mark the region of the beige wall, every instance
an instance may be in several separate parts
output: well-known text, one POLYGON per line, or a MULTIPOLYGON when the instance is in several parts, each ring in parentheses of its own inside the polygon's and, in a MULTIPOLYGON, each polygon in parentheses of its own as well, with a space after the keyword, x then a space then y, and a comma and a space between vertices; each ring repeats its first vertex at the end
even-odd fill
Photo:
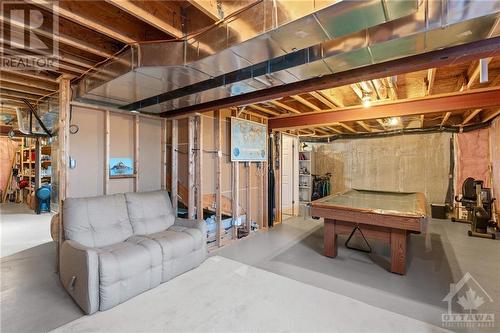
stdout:
MULTIPOLYGON (((104 191, 105 129, 105 111, 79 107, 73 107, 71 123, 80 126, 77 134, 70 134, 70 156, 77 161, 76 169, 69 169, 68 197, 82 197, 102 195, 104 191)), ((139 117, 139 130, 138 191, 156 190, 161 188, 161 120, 142 117, 139 117)), ((109 157, 130 157, 135 159, 134 135, 134 115, 127 115, 111 112, 110 117, 110 146, 109 157)), ((129 177, 124 179, 109 179, 108 194, 134 191, 134 179, 129 177)))
POLYGON ((337 140, 332 143, 315 145, 315 173, 320 174, 332 172, 332 189, 334 193, 352 188, 394 191, 415 191, 425 193, 428 202, 442 203, 445 201, 448 185, 451 134, 445 133, 437 133, 433 134, 407 135, 389 137, 346 140, 337 140))
POLYGON ((67 184, 67 197, 82 197, 103 195, 104 173, 104 112, 95 110, 78 108, 73 108, 71 124, 79 125, 78 133, 69 135, 70 147, 69 156, 76 160, 77 165, 75 169, 68 169, 68 174, 69 184, 67 184))

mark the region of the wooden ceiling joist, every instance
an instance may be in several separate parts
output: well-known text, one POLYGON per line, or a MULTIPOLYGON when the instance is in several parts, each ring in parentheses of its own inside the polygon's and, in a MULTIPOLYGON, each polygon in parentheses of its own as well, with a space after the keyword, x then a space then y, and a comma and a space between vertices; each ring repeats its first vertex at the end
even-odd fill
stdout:
MULTIPOLYGON (((59 72, 71 74, 76 74, 74 73, 80 74, 84 73, 87 69, 85 68, 66 63, 66 62, 62 61, 58 61, 56 70, 59 72)), ((32 58, 36 58, 44 54, 40 52, 36 52, 38 53, 38 55, 34 53, 29 52, 25 52, 22 54, 16 54, 18 57, 28 59, 32 58)), ((11 54, 13 53, 6 49, 2 46, 0 46, 0 52, 2 52, 5 54, 11 54)))
POLYGON ((486 122, 491 120, 500 115, 500 108, 492 110, 483 112, 481 120, 482 122, 486 122))
POLYGON ((450 117, 451 116, 451 112, 446 112, 440 124, 442 126, 444 126, 450 117))
POLYGON ((372 132, 372 129, 363 121, 357 121, 355 122, 368 132, 372 132))
MULTIPOLYGON (((160 14, 165 8, 155 8, 158 4, 162 4, 162 2, 148 1, 142 1, 140 6, 136 4, 132 1, 126 0, 105 0, 108 2, 119 8, 124 11, 136 17, 146 23, 151 25, 164 32, 176 38, 181 38, 183 35, 182 31, 181 31, 169 23, 155 15, 152 13, 160 14)), ((180 6, 177 13, 180 15, 180 6)), ((174 4, 177 2, 173 2, 174 4)))
MULTIPOLYGON (((49 54, 43 51, 35 49, 29 49, 29 53, 25 54, 34 54, 53 57, 60 61, 75 65, 82 67, 86 69, 92 68, 94 65, 92 62, 61 52, 55 55, 49 54)), ((1 39, 0 38, 0 42, 3 44, 9 43, 12 47, 16 47, 20 49, 24 49, 24 46, 18 43, 1 39)), ((17 53, 21 55, 25 52, 21 53, 17 53)))
POLYGON ((344 103, 333 93, 334 89, 332 87, 331 89, 327 89, 319 90, 318 92, 320 93, 337 107, 344 107, 344 103))
POLYGON ((217 21, 221 19, 221 17, 219 17, 219 12, 217 8, 217 5, 215 1, 205 0, 188 0, 188 2, 206 15, 212 19, 212 20, 217 21))
POLYGON ((270 101, 270 103, 274 104, 274 105, 279 107, 292 113, 298 114, 302 113, 300 111, 286 104, 276 100, 272 100, 274 101, 270 101))
MULTIPOLYGON (((118 30, 111 28, 77 12, 56 3, 50 3, 44 0, 32 0, 32 3, 36 5, 46 9, 50 11, 53 10, 59 15, 76 23, 98 32, 112 38, 127 44, 133 43, 137 41, 118 30)), ((71 4, 74 5, 78 5, 78 1, 76 1, 71 4)))
POLYGON ((314 92, 310 92, 309 94, 328 107, 328 108, 333 109, 337 107, 329 98, 322 93, 321 92, 313 91, 314 92))
POLYGON ((387 130, 386 129, 386 128, 385 124, 383 120, 379 118, 376 119, 377 122, 380 126, 383 131, 387 130))
POLYGON ((482 111, 482 109, 476 109, 472 111, 471 111, 464 119, 460 125, 461 126, 463 126, 470 122, 472 119, 482 111))
POLYGON ((43 89, 48 91, 48 92, 57 90, 59 86, 55 83, 51 83, 31 78, 27 78, 11 72, 0 72, 0 81, 4 82, 8 82, 35 88, 43 89))
POLYGON ((29 87, 27 86, 14 83, 6 82, 2 82, 1 84, 1 88, 15 91, 23 93, 26 93, 34 95, 44 96, 49 94, 50 92, 49 91, 37 88, 29 87))
POLYGON ((344 132, 332 126, 325 126, 336 133, 341 134, 345 133, 344 132))
POLYGON ((26 99, 35 101, 39 100, 40 96, 39 95, 35 95, 24 92, 14 91, 15 90, 4 89, 3 84, 2 84, 0 88, 0 95, 5 97, 8 98, 12 98, 19 99, 26 98, 26 99))
MULTIPOLYGON (((87 33, 85 40, 81 39, 82 38, 77 39, 69 35, 65 34, 60 31, 66 29, 62 22, 60 24, 59 32, 55 35, 52 30, 47 30, 43 27, 29 27, 30 30, 35 33, 44 37, 57 40, 61 44, 69 46, 101 57, 106 58, 112 57, 113 53, 106 49, 102 43, 103 42, 98 42, 98 38, 91 38, 92 44, 87 41, 89 37, 87 33)), ((4 15, 0 14, 0 22, 8 22, 11 26, 23 29, 27 29, 23 22, 19 22, 12 19, 8 20, 4 15)), ((114 47, 109 47, 109 45, 105 45, 110 49, 114 49, 114 47)))
POLYGON ((279 112, 262 107, 258 105, 250 105, 250 107, 263 113, 268 115, 277 116, 282 115, 279 112))
POLYGON ((436 72, 437 69, 435 68, 429 68, 427 72, 427 78, 426 85, 427 83, 426 95, 431 95, 435 80, 436 72))
POLYGON ((339 123, 340 126, 353 133, 357 133, 357 131, 353 128, 350 126, 346 124, 341 122, 342 123, 339 123))
POLYGON ((476 108, 490 108, 500 106, 500 87, 493 87, 476 90, 429 96, 415 99, 411 99, 392 101, 385 104, 375 105, 369 108, 358 106, 337 109, 333 111, 317 112, 270 119, 269 124, 270 129, 289 128, 296 128, 341 122, 393 117, 397 117, 435 113, 476 108))
POLYGON ((308 101, 304 98, 298 95, 292 95, 294 96, 289 96, 298 102, 311 109, 315 111, 319 111, 321 110, 319 107, 308 101))
POLYGON ((55 83, 57 82, 57 78, 54 77, 44 73, 43 72, 31 71, 12 70, 7 68, 2 68, 0 71, 0 77, 1 79, 3 75, 6 75, 3 73, 9 73, 17 75, 45 81, 55 83))

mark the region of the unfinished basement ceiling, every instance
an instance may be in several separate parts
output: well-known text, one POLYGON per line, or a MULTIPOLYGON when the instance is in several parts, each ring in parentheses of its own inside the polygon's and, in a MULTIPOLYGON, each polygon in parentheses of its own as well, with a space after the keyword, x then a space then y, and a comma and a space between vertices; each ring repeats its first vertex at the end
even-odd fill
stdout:
POLYGON ((153 113, 169 112, 181 108, 295 82, 324 75, 341 72, 390 60, 498 36, 499 32, 496 23, 499 17, 500 3, 476 1, 371 1, 365 2, 351 1, 321 2, 307 1, 295 2, 291 9, 288 1, 258 1, 215 27, 191 37, 184 41, 135 44, 122 53, 116 60, 98 68, 95 72, 81 80, 77 88, 78 100, 109 104, 125 109, 153 113))
MULTIPOLYGON (((222 0, 217 2, 200 0, 176 1, 85 1, 64 0, 56 3, 59 14, 59 36, 50 35, 45 25, 34 30, 38 36, 57 39, 60 46, 59 68, 55 71, 41 70, 19 72, 2 69, 0 73, 0 108, 4 124, 15 127, 16 107, 24 108, 23 98, 38 106, 42 116, 50 103, 56 105, 57 99, 43 97, 48 95, 57 96, 57 76, 64 74, 74 77, 73 83, 85 79, 72 90, 83 101, 132 109, 138 100, 147 99, 143 111, 163 112, 162 117, 183 109, 198 108, 205 101, 220 103, 229 98, 238 98, 239 111, 270 119, 292 115, 360 105, 363 95, 369 95, 374 104, 495 86, 500 84, 498 58, 489 59, 489 82, 479 83, 478 61, 385 77, 344 85, 322 86, 322 90, 298 89, 293 96, 260 98, 249 104, 247 95, 262 96, 276 89, 287 90, 286 83, 301 84, 304 79, 322 80, 346 75, 339 63, 365 72, 376 66, 368 66, 384 59, 371 51, 401 50, 409 54, 383 54, 388 60, 428 51, 428 41, 440 31, 440 42, 444 44, 462 43, 461 50, 468 50, 470 40, 492 38, 499 35, 498 3, 474 1, 405 1, 403 7, 399 1, 322 1, 222 0), (116 59, 86 75, 82 74, 108 58, 116 59), (473 23, 478 23, 474 28, 485 32, 495 17, 488 33, 478 34, 466 27, 473 23), (309 46, 294 52, 295 45, 309 46), (113 55, 123 48, 122 58, 113 55), (133 62, 125 62, 127 53, 133 62), (240 68, 250 62, 252 67, 240 68), (333 25, 326 25, 327 20, 332 20, 333 25), (81 97, 86 90, 88 99, 81 97), (313 22, 306 26, 299 22, 313 22), (325 15, 334 9, 334 15, 325 15), (100 92, 93 96, 89 91, 100 92), (183 42, 186 33, 190 37, 183 42), (280 39, 284 34, 289 39, 280 39)), ((498 113, 498 109, 469 109, 420 116, 416 115, 394 119, 365 119, 303 130, 300 135, 311 133, 316 136, 383 131, 399 128, 431 127, 436 125, 461 127, 490 120, 498 113)), ((32 5, 34 10, 50 11, 46 3, 38 2, 32 5)), ((8 19, 0 12, 0 20, 4 22, 8 19)), ((15 28, 21 23, 8 20, 15 28)))

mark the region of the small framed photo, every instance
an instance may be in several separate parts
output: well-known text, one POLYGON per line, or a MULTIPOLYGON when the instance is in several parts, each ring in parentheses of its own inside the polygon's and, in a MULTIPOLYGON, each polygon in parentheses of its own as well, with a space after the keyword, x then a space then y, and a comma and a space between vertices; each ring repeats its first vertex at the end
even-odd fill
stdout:
POLYGON ((109 178, 129 178, 135 176, 133 159, 129 157, 119 157, 117 158, 110 158, 109 167, 109 178))

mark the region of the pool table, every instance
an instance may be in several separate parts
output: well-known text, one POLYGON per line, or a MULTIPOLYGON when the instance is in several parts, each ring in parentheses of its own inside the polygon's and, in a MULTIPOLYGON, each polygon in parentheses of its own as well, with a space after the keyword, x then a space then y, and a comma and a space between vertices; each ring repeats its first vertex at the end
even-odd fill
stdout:
POLYGON ((351 235, 357 225, 365 237, 380 240, 390 245, 391 261, 390 271, 402 275, 406 274, 407 244, 411 233, 425 233, 427 224, 427 204, 423 193, 410 193, 377 191, 352 189, 345 192, 332 195, 311 202, 311 216, 324 218, 324 255, 330 257, 337 257, 337 235, 351 235))

